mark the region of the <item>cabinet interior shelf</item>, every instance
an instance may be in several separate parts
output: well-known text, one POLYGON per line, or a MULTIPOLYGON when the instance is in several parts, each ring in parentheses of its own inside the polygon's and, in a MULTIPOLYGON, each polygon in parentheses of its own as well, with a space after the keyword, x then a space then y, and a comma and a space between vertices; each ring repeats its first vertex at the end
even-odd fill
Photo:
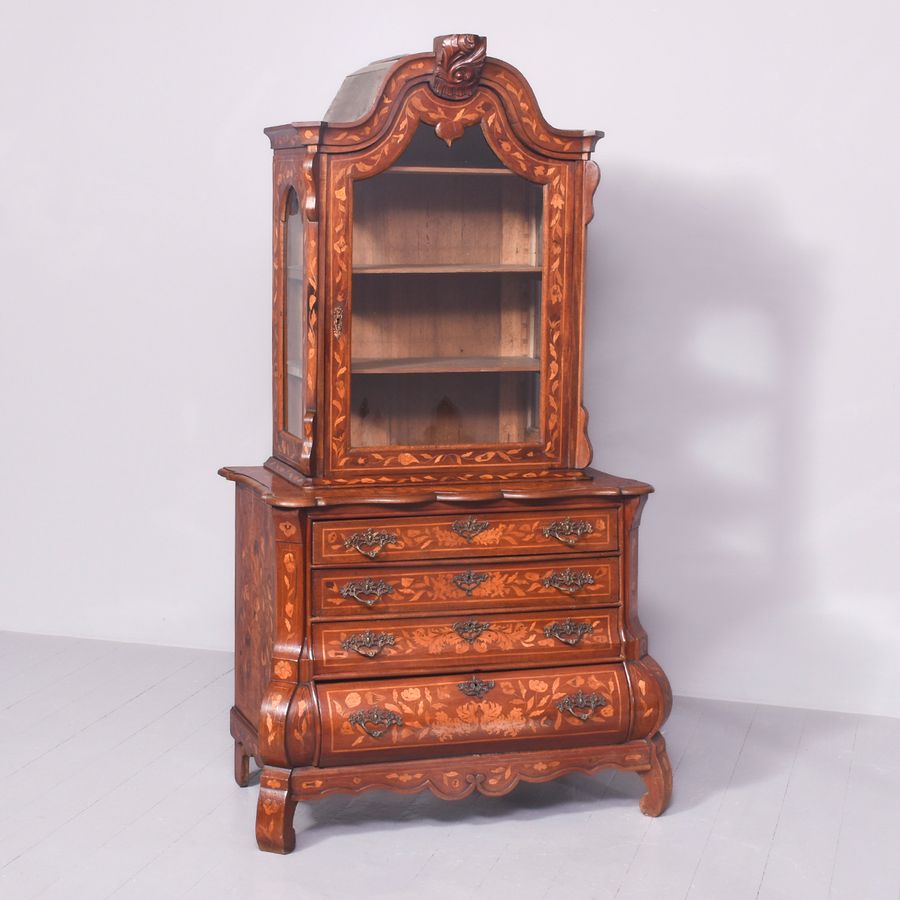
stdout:
POLYGON ((510 169, 498 167, 464 167, 460 166, 454 167, 432 166, 395 166, 386 170, 383 174, 455 174, 501 176, 514 176, 517 174, 510 169))
POLYGON ((470 273, 474 274, 489 273, 541 273, 542 267, 538 265, 512 264, 481 264, 453 263, 451 264, 359 264, 353 266, 353 273, 357 275, 406 274, 457 274, 470 273))
POLYGON ((492 357, 425 357, 390 359, 353 359, 350 370, 354 374, 403 374, 426 373, 475 373, 536 372, 540 370, 540 360, 534 357, 514 356, 496 356, 492 357))

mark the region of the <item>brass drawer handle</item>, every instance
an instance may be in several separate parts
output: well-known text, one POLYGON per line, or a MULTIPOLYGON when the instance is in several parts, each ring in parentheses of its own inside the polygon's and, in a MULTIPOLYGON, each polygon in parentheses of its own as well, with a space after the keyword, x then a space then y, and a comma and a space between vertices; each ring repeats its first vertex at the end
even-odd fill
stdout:
POLYGON ((560 572, 553 572, 548 576, 542 582, 545 587, 552 587, 566 593, 573 594, 585 586, 594 584, 594 578, 587 572, 570 569, 566 569, 560 572))
POLYGON ((349 722, 360 727, 373 738, 380 738, 392 726, 402 727, 403 723, 401 716, 396 713, 380 707, 373 707, 366 710, 357 711, 349 716, 349 722))
POLYGON ((584 722, 591 717, 596 709, 605 707, 607 703, 606 699, 597 693, 584 694, 580 688, 574 695, 569 695, 557 701, 556 705, 561 712, 567 712, 584 722))
POLYGON ((388 633, 378 633, 370 631, 351 635, 342 641, 341 645, 344 650, 353 651, 368 658, 372 658, 379 654, 386 646, 393 646, 395 642, 395 635, 388 633))
POLYGON ((480 623, 473 619, 467 620, 455 623, 452 627, 459 637, 470 644, 474 643, 482 633, 491 627, 489 623, 480 623))
POLYGON ((560 641, 570 646, 578 644, 583 638, 585 634, 589 634, 593 632, 593 627, 590 623, 584 622, 576 622, 570 618, 561 623, 553 623, 544 628, 544 635, 549 638, 554 637, 560 641))
POLYGON ((345 549, 355 549, 366 557, 374 559, 386 545, 397 543, 399 539, 397 533, 368 529, 367 530, 351 534, 344 543, 345 549))
POLYGON ((543 535, 547 537, 552 537, 569 546, 575 545, 580 538, 593 533, 593 526, 585 520, 574 520, 568 517, 561 520, 554 521, 542 529, 543 535))
POLYGON ((473 516, 469 516, 468 518, 459 520, 452 523, 451 528, 457 535, 463 538, 470 543, 479 534, 491 526, 487 520, 479 520, 473 516))
POLYGON ((370 608, 383 596, 393 592, 393 587, 385 581, 378 579, 366 579, 346 583, 340 590, 341 597, 354 600, 370 608))
POLYGON ((472 592, 481 584, 489 578, 488 573, 478 573, 471 570, 459 573, 453 576, 452 580, 453 584, 469 596, 471 596, 472 592))
POLYGON ((459 690, 466 695, 474 698, 481 699, 485 696, 487 692, 494 688, 496 683, 494 680, 483 680, 474 675, 467 681, 459 682, 457 686, 459 690))

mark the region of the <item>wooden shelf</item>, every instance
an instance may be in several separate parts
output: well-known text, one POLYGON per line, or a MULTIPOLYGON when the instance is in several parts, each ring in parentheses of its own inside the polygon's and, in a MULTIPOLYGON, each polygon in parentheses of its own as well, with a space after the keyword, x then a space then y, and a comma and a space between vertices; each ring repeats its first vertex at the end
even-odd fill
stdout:
POLYGON ((381 174, 454 174, 516 176, 516 173, 509 169, 500 167, 452 167, 430 166, 396 166, 386 170, 381 174))
POLYGON ((355 265, 352 272, 357 275, 406 274, 475 274, 498 273, 538 273, 542 272, 542 267, 537 265, 505 264, 398 264, 392 265, 370 264, 355 265))
POLYGON ((351 370, 352 374, 402 374, 425 373, 473 373, 538 372, 540 368, 540 360, 533 357, 498 356, 494 357, 432 357, 387 359, 357 359, 352 361, 351 370))

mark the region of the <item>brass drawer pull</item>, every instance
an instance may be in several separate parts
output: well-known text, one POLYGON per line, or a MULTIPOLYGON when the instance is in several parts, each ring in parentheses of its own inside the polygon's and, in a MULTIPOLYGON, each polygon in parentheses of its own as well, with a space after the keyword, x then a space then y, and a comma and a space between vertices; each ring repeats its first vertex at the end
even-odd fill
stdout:
POLYGON ((476 536, 491 526, 487 520, 479 520, 472 516, 467 517, 469 518, 458 520, 452 523, 451 528, 456 534, 471 543, 476 536))
POLYGON ((590 623, 584 622, 576 622, 570 618, 561 623, 553 623, 545 627, 544 634, 548 638, 553 637, 570 646, 578 644, 583 638, 585 634, 589 634, 593 632, 593 627, 590 623))
POLYGON ((399 539, 397 533, 368 529, 367 530, 351 534, 344 544, 346 549, 355 549, 366 557, 374 559, 386 545, 397 543, 399 539))
POLYGON ((482 633, 491 627, 489 623, 480 623, 473 619, 455 623, 452 627, 459 637, 470 644, 474 643, 482 633))
POLYGON ((349 716, 349 722, 360 727, 373 738, 380 738, 392 726, 402 727, 403 723, 401 716, 396 713, 380 707, 373 707, 366 710, 357 711, 349 716))
POLYGON ((342 641, 341 645, 344 650, 353 651, 368 658, 376 657, 386 646, 393 646, 395 642, 395 635, 388 633, 377 633, 372 630, 352 635, 342 641))
POLYGON ((341 597, 354 600, 371 608, 380 598, 386 594, 392 593, 393 589, 391 585, 381 579, 365 579, 346 583, 340 590, 341 597))
POLYGON ((544 536, 554 538, 569 546, 575 545, 580 538, 593 533, 593 527, 589 522, 582 520, 574 520, 568 517, 562 520, 558 520, 543 528, 542 532, 544 536))
POLYGON ((471 596, 472 592, 481 584, 489 578, 488 573, 478 573, 470 570, 465 572, 459 573, 453 576, 452 580, 453 584, 468 595, 471 596))
POLYGON ((552 587, 566 593, 573 594, 585 586, 594 584, 594 578, 587 572, 570 569, 566 569, 560 572, 554 572, 545 578, 542 583, 546 587, 552 587))
POLYGON ((585 695, 580 688, 574 695, 569 695, 557 701, 556 705, 561 712, 567 712, 584 722, 591 717, 596 709, 605 707, 607 703, 606 699, 597 693, 585 695))
POLYGON ((460 691, 468 696, 481 699, 485 696, 487 692, 494 688, 496 683, 494 680, 483 680, 474 675, 467 681, 459 682, 457 686, 460 691))

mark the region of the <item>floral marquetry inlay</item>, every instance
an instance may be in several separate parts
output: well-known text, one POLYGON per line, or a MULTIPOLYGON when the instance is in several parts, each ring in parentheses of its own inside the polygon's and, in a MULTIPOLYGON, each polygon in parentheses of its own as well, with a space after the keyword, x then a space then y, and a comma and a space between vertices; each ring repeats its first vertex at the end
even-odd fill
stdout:
POLYGON ((362 558, 386 560, 417 559, 420 555, 456 557, 495 555, 502 551, 525 552, 567 552, 576 544, 578 551, 606 551, 616 549, 617 533, 615 516, 608 510, 595 510, 579 518, 578 534, 573 537, 568 534, 567 520, 559 520, 552 516, 514 513, 490 519, 487 527, 459 534, 457 517, 408 518, 396 521, 376 520, 362 530, 358 524, 326 523, 314 526, 314 551, 317 563, 355 563, 362 558))
POLYGON ((618 609, 609 609, 573 616, 550 612, 527 614, 498 614, 475 618, 395 619, 380 621, 378 631, 356 629, 363 623, 321 623, 314 626, 314 645, 320 671, 326 673, 361 671, 375 676, 404 671, 419 665, 461 668, 473 665, 511 666, 525 660, 541 657, 544 665, 577 661, 618 658, 620 650, 618 609), (368 658, 362 670, 360 656, 368 658))
POLYGON ((553 605, 563 600, 568 608, 590 605, 604 605, 616 602, 618 595, 618 559, 612 558, 580 565, 574 569, 548 563, 507 564, 485 563, 473 567, 463 566, 443 570, 418 566, 381 573, 379 579, 362 579, 348 575, 313 574, 314 582, 322 588, 314 588, 313 600, 325 615, 346 617, 357 616, 360 605, 373 606, 386 613, 431 613, 445 609, 448 603, 474 610, 483 605, 487 607, 508 606, 521 609, 541 605, 553 605))
POLYGON ((445 744, 488 743, 503 739, 573 734, 587 731, 625 736, 629 709, 627 685, 621 665, 593 669, 576 669, 564 674, 554 673, 547 677, 498 675, 493 677, 496 686, 481 698, 469 697, 460 690, 458 679, 425 679, 403 686, 380 685, 374 681, 354 686, 323 684, 318 687, 325 731, 322 752, 324 760, 355 752, 376 753, 407 745, 413 748, 445 744), (350 719, 374 708, 393 714, 400 720, 377 740, 359 730, 350 719), (577 695, 578 690, 589 697, 595 694, 604 698, 602 707, 586 720, 565 712, 566 699, 577 695))
POLYGON ((456 799, 467 796, 476 790, 488 796, 498 796, 508 793, 521 781, 542 782, 573 772, 593 773, 606 765, 643 772, 649 768, 651 756, 645 743, 593 748, 589 750, 564 750, 551 754, 546 751, 506 754, 491 765, 482 758, 422 761, 367 766, 366 779, 354 775, 355 769, 313 770, 317 777, 309 777, 306 771, 298 771, 292 786, 299 796, 310 799, 334 793, 353 793, 376 787, 412 792, 428 788, 437 796, 446 799, 456 799))
MULTIPOLYGON (((423 54, 400 60, 391 71, 374 105, 358 122, 329 125, 322 134, 309 127, 292 134, 289 129, 272 136, 275 148, 301 145, 318 140, 328 147, 366 146, 380 137, 395 124, 391 117, 404 97, 424 81, 430 84, 434 81, 438 60, 434 54, 423 54)), ((514 125, 518 139, 537 151, 552 154, 556 153, 565 158, 576 158, 591 151, 601 132, 562 131, 551 127, 544 119, 533 93, 516 70, 499 60, 483 58, 477 84, 488 87, 498 96, 506 114, 514 125)), ((476 46, 472 52, 477 66, 479 53, 476 46)))
POLYGON ((330 196, 334 199, 329 242, 332 249, 331 294, 344 305, 344 335, 352 325, 352 293, 351 198, 353 180, 377 175, 395 162, 409 143, 419 121, 435 126, 439 136, 450 143, 468 127, 481 127, 491 148, 509 169, 524 178, 544 185, 543 302, 547 324, 542 358, 541 442, 491 445, 437 450, 417 447, 384 447, 353 449, 350 431, 350 371, 347 342, 333 340, 329 362, 331 391, 331 430, 328 467, 333 481, 352 472, 348 480, 361 480, 361 475, 399 474, 412 467, 429 470, 422 480, 439 478, 442 470, 475 467, 483 471, 552 465, 561 463, 561 427, 564 416, 562 383, 564 301, 569 290, 570 271, 566 255, 566 213, 572 173, 565 163, 539 157, 519 142, 496 96, 480 87, 465 104, 446 102, 422 85, 409 92, 396 114, 391 130, 379 141, 360 153, 335 158, 331 168, 330 196))

